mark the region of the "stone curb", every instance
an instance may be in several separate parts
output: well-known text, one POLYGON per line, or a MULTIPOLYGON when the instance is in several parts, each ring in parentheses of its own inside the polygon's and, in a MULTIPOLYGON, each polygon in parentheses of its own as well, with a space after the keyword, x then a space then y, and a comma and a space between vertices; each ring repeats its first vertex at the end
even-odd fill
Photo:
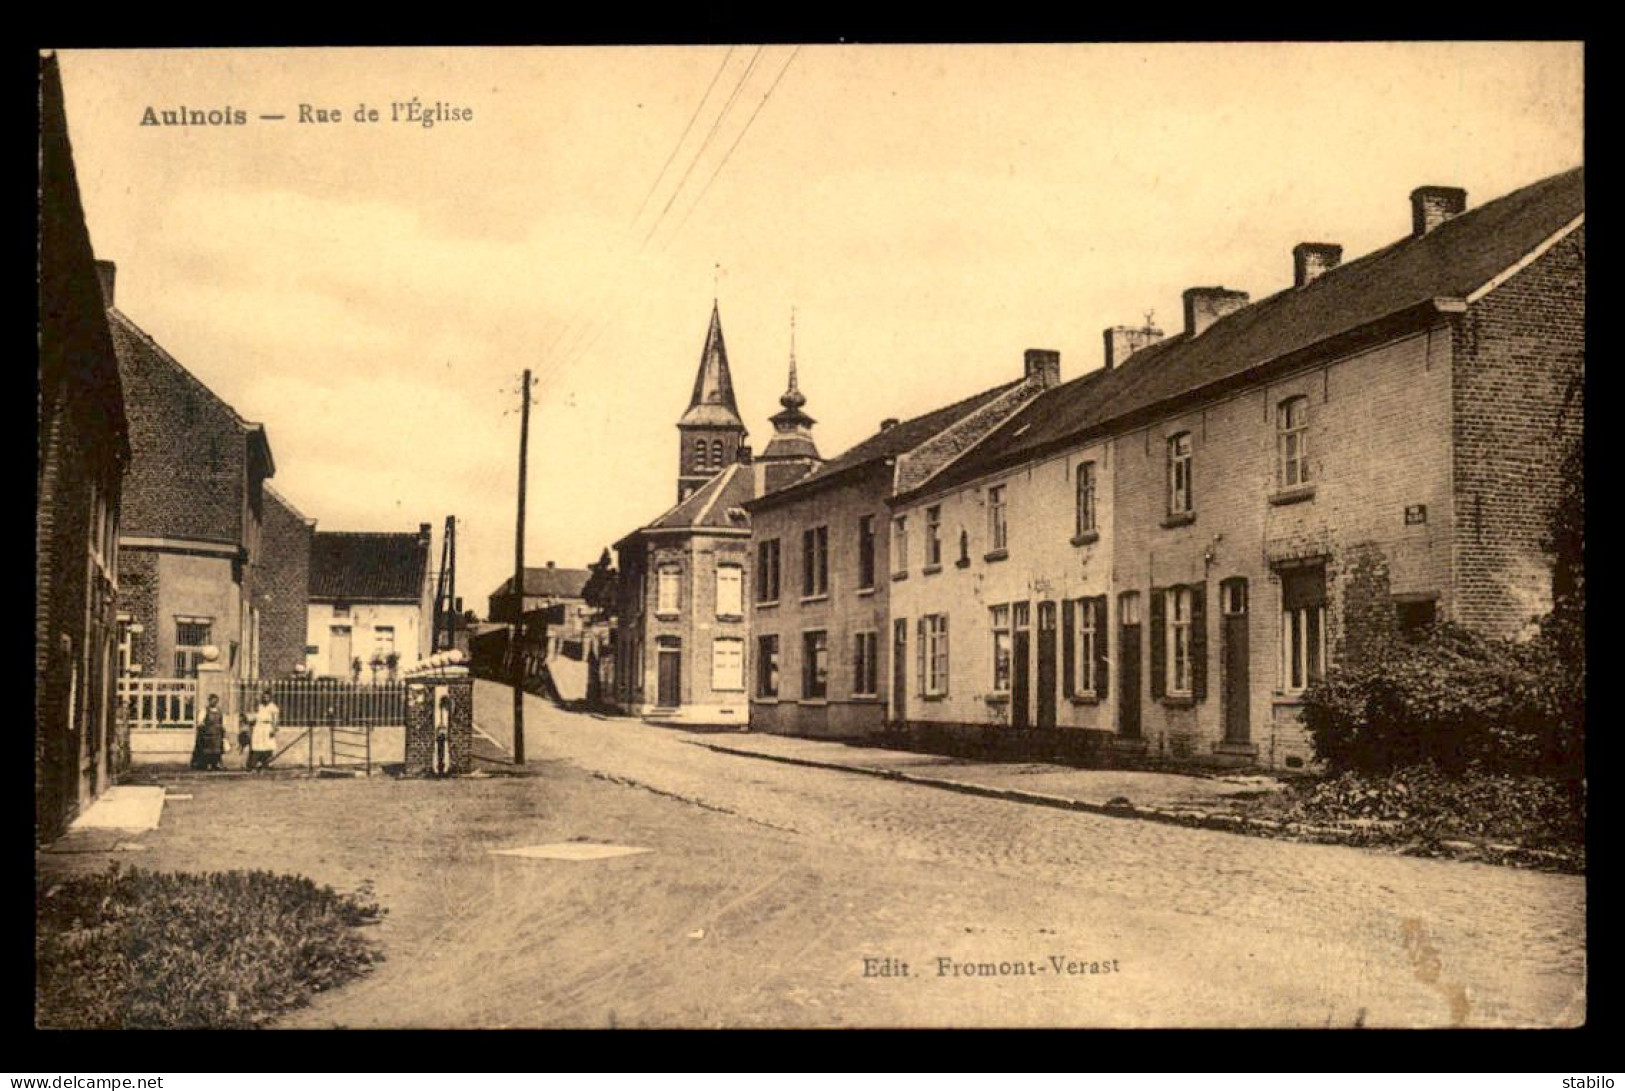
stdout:
MULTIPOLYGON (((1297 838, 1308 842, 1380 851, 1393 851, 1391 846, 1361 845, 1358 831, 1209 812, 1187 808, 1137 807, 1131 804, 1100 803, 1020 789, 1000 788, 958 780, 817 759, 777 755, 689 738, 682 741, 717 752, 806 767, 830 769, 943 789, 969 795, 1094 814, 1273 839, 1297 838)), ((1547 868, 1574 873, 1562 854, 1510 845, 1477 846, 1469 842, 1443 842, 1440 846, 1452 850, 1450 855, 1434 856, 1400 850, 1403 854, 1482 863, 1547 868)))

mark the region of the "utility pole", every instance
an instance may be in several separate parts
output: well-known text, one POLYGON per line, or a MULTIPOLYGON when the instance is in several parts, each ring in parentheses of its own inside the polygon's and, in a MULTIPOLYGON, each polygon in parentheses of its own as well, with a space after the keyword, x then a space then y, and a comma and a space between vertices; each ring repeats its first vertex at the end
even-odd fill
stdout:
POLYGON ((513 756, 516 765, 525 765, 523 706, 524 690, 523 656, 520 647, 523 625, 524 599, 524 558, 526 487, 531 371, 526 369, 523 376, 518 481, 514 587, 516 612, 510 645, 513 675, 513 756))

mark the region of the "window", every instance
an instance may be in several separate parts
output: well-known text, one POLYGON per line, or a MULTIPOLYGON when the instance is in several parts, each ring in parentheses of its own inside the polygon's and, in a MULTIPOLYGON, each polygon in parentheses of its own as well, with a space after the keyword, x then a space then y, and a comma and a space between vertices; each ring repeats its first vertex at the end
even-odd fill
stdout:
POLYGON ((775 698, 779 696, 779 637, 775 634, 759 636, 757 640, 758 648, 757 661, 757 696, 767 698, 775 698))
POLYGON ((1303 395, 1283 400, 1277 407, 1277 486, 1281 489, 1297 488, 1308 483, 1311 477, 1307 449, 1309 406, 1309 399, 1303 395))
POLYGON ((857 696, 875 696, 878 691, 878 640, 876 631, 855 633, 853 649, 853 684, 852 695, 857 696))
POLYGON ((900 516, 893 519, 892 538, 892 570, 894 575, 906 574, 908 568, 907 516, 900 516))
POLYGON ((1188 587, 1171 588, 1167 593, 1167 651, 1166 655, 1167 675, 1166 693, 1170 696, 1191 696, 1191 593, 1188 587))
POLYGON ((676 615, 680 609, 680 599, 681 569, 676 566, 667 565, 659 568, 658 573, 656 613, 664 615, 676 615))
POLYGON ((718 617, 733 618, 743 617, 743 569, 736 565, 719 565, 716 571, 716 595, 717 599, 716 612, 718 617))
POLYGON ((698 470, 704 470, 707 466, 707 446, 705 440, 697 438, 694 442, 694 453, 693 458, 694 468, 698 470))
POLYGON ((940 522, 941 510, 940 506, 933 506, 926 509, 926 555, 925 564, 929 567, 940 567, 942 558, 942 546, 940 534, 940 522))
POLYGON ((824 699, 827 695, 828 652, 826 632, 820 630, 803 633, 802 677, 802 699, 824 699))
POLYGON ((1007 550, 1007 532, 1005 486, 999 485, 988 488, 988 509, 990 550, 994 552, 1007 550))
POLYGON ((1076 601, 1074 608, 1076 627, 1076 645, 1074 661, 1074 693, 1083 696, 1094 696, 1104 678, 1101 661, 1100 643, 1105 634, 1104 598, 1085 598, 1076 601))
POLYGON ((1120 624, 1124 626, 1136 626, 1141 624, 1141 613, 1140 594, 1136 591, 1122 592, 1119 598, 1119 612, 1120 624))
POLYGON ((716 691, 744 691, 743 663, 743 640, 739 638, 718 638, 713 641, 712 688, 716 691))
POLYGON ((926 615, 920 619, 919 660, 919 673, 921 693, 927 696, 941 696, 947 694, 948 682, 948 619, 946 614, 926 615))
POLYGON ((828 594, 828 526, 821 526, 803 531, 803 597, 809 597, 828 594))
POLYGON ((1191 466, 1191 438, 1189 433, 1181 433, 1168 439, 1168 515, 1189 514, 1193 509, 1191 466))
POLYGON ((1323 676, 1326 657, 1325 609, 1326 598, 1324 568, 1320 566, 1284 570, 1281 574, 1282 593, 1281 666, 1282 690, 1288 693, 1299 693, 1323 676))
POLYGON ((713 468, 722 468, 724 460, 723 451, 724 447, 723 443, 720 439, 712 440, 711 449, 711 464, 713 468))
POLYGON ((333 606, 332 613, 333 618, 349 618, 351 615, 351 608, 349 604, 345 603, 337 603, 333 606))
POLYGON ((1079 537, 1096 530, 1095 511, 1095 465, 1092 461, 1079 464, 1076 469, 1075 536, 1079 537))
POLYGON ((394 626, 378 625, 373 628, 375 650, 375 654, 382 656, 387 656, 395 651, 395 633, 394 626))
POLYGON ((757 591, 756 598, 759 603, 778 602, 780 591, 780 542, 777 538, 758 542, 757 555, 756 583, 757 591))
POLYGON ((176 634, 174 656, 175 677, 196 677, 198 664, 203 658, 203 650, 212 643, 212 618, 177 616, 176 621, 176 634))
POLYGON ((1012 638, 1010 626, 1010 609, 1008 605, 997 605, 990 608, 990 625, 992 640, 992 662, 993 668, 992 689, 995 694, 1008 694, 1011 688, 1012 638))
POLYGON ((874 588, 876 563, 875 554, 875 516, 865 515, 859 519, 859 590, 870 590, 874 588))

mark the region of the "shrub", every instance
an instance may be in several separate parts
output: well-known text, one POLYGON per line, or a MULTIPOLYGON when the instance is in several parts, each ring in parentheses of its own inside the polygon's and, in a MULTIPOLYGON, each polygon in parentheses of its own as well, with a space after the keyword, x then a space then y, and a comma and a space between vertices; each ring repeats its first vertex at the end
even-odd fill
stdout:
POLYGON ((1569 697, 1572 673, 1554 641, 1542 637, 1525 644, 1493 639, 1450 624, 1440 624, 1415 642, 1392 642, 1358 663, 1334 668, 1304 695, 1304 721, 1317 755, 1334 773, 1346 770, 1382 771, 1429 761, 1456 773, 1475 763, 1496 771, 1577 772, 1581 761, 1580 732, 1569 697))
POLYGON ((337 986, 361 974, 381 957, 355 928, 376 921, 384 912, 365 885, 356 895, 341 895, 306 878, 261 871, 193 874, 122 870, 115 863, 105 872, 50 885, 36 880, 36 1019, 39 1026, 63 1028, 246 1028, 308 1002, 310 994, 337 986))

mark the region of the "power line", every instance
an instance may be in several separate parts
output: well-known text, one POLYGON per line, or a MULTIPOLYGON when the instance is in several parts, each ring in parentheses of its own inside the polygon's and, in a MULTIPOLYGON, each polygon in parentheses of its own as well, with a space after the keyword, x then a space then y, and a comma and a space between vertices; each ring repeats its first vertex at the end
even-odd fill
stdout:
POLYGON ((771 97, 798 54, 801 47, 797 46, 792 52, 772 84, 747 121, 695 200, 667 240, 668 245, 680 232, 689 217, 703 200, 711 185, 716 179, 766 103, 771 97))
POLYGON ((651 187, 640 204, 629 227, 633 226, 641 215, 666 173, 703 109, 736 47, 730 46, 697 105, 651 187))

